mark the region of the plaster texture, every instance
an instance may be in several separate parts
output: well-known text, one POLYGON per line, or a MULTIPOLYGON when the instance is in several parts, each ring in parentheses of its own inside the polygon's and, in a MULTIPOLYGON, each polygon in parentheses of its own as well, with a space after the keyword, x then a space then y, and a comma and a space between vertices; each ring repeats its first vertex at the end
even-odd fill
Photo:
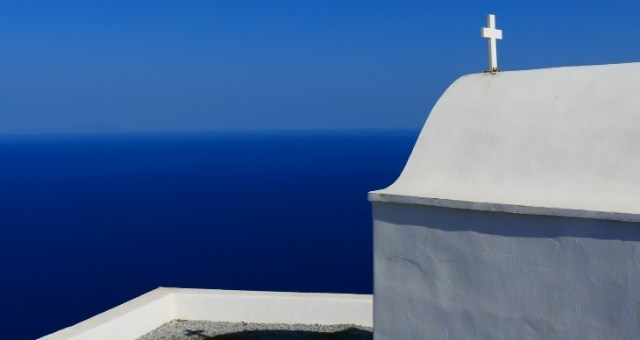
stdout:
POLYGON ((388 188, 370 193, 371 201, 432 205, 468 209, 532 214, 640 221, 640 114, 640 63, 575 67, 466 75, 454 82, 434 106, 402 174, 396 182, 388 188))
POLYGON ((399 178, 390 187, 368 194, 373 204, 374 234, 374 337, 379 339, 636 339, 640 333, 640 115, 640 63, 477 74, 462 77, 452 84, 435 105, 399 178))
POLYGON ((374 339, 636 339, 640 334, 640 228, 636 223, 591 219, 516 214, 389 203, 375 203, 374 209, 374 339))

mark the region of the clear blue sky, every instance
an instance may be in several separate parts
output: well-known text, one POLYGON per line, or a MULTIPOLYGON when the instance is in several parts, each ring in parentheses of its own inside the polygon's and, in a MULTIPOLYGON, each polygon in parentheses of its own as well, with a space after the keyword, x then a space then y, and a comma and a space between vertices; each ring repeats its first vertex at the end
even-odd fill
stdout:
POLYGON ((486 67, 486 41, 480 38, 480 28, 486 24, 486 14, 495 13, 498 28, 503 29, 505 39, 498 43, 500 68, 506 70, 640 61, 640 0, 602 1, 553 0, 507 1, 300 0, 156 1, 1 1, 0 6, 0 133, 33 132, 100 132, 289 129, 419 129, 437 98, 452 81, 464 74, 482 72, 486 67))

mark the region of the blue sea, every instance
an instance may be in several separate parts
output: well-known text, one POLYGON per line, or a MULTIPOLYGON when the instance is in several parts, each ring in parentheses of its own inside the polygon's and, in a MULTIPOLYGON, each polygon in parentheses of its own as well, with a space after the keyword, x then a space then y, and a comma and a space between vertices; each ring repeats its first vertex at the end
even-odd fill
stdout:
POLYGON ((249 290, 363 293, 372 293, 372 224, 367 192, 388 186, 399 176, 417 137, 417 132, 370 131, 364 132, 229 133, 13 136, 0 137, 0 304, 0 339, 32 339, 74 324, 160 286, 249 290))

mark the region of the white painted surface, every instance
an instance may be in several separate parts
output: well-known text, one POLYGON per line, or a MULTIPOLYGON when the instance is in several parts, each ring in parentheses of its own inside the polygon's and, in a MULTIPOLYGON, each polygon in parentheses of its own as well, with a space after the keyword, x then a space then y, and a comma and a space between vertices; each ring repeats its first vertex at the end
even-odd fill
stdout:
POLYGON ((279 323, 342 324, 354 324, 372 327, 372 295, 300 293, 263 292, 168 288, 159 288, 142 296, 78 324, 42 338, 48 340, 72 339, 77 340, 126 339, 134 339, 173 319, 240 322, 279 323))
POLYGON ((528 215, 456 209, 412 204, 374 203, 374 336, 376 340, 401 339, 637 339, 640 334, 640 226, 636 223, 615 221, 528 215))
POLYGON ((372 295, 336 294, 271 292, 259 292, 217 291, 214 295, 208 290, 182 290, 180 294, 174 295, 175 307, 175 318, 190 320, 212 320, 236 322, 277 323, 332 324, 354 324, 371 327, 373 323, 372 316, 372 295))
POLYGON ((450 86, 432 110, 406 166, 398 180, 388 188, 370 193, 374 218, 374 335, 376 340, 393 339, 636 339, 640 334, 640 135, 640 63, 478 74, 462 77, 450 86))
POLYGON ((462 77, 452 84, 435 105, 423 129, 406 166, 398 180, 388 188, 370 193, 371 201, 430 205, 491 211, 634 221, 640 221, 640 87, 640 63, 560 68, 525 71, 475 74, 462 77))
POLYGON ((42 338, 48 340, 60 340, 64 339, 87 340, 134 339, 143 335, 163 324, 175 318, 174 313, 173 290, 165 288, 159 288, 130 301, 82 322, 42 338))
POLYGON ((497 40, 502 40, 502 30, 496 29, 495 21, 495 17, 492 13, 487 16, 487 27, 481 28, 481 37, 488 39, 489 72, 494 72, 498 71, 497 50, 497 40))

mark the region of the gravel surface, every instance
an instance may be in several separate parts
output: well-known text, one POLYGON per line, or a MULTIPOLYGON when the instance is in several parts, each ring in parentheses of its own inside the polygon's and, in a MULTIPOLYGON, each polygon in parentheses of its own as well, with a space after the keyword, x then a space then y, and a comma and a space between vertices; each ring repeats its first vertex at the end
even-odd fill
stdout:
POLYGON ((282 324, 275 324, 222 322, 179 320, 173 320, 137 339, 139 340, 154 340, 158 339, 171 340, 235 339, 345 339, 373 339, 372 328, 354 325, 282 324))

